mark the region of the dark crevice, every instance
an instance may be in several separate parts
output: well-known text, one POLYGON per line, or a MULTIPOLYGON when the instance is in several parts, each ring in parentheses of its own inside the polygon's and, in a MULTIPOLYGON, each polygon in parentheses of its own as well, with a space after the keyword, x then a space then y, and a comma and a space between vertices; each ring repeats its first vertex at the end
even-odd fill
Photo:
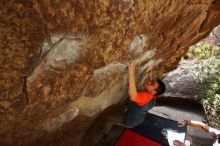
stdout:
POLYGON ((39 5, 42 18, 43 23, 43 27, 44 31, 46 34, 46 41, 48 42, 49 48, 47 52, 42 56, 41 57, 42 51, 41 49, 40 52, 38 56, 37 55, 38 60, 37 58, 33 63, 33 65, 32 65, 30 70, 26 73, 22 75, 24 81, 23 88, 23 92, 25 95, 26 105, 30 104, 29 103, 29 100, 27 88, 27 80, 30 75, 31 77, 31 75, 37 67, 45 57, 51 49, 52 47, 52 42, 50 38, 49 33, 47 26, 47 19, 45 14, 46 14, 45 8, 42 1, 40 0, 37 1, 39 5))
POLYGON ((22 78, 24 79, 23 88, 23 92, 25 95, 26 106, 27 105, 29 105, 29 100, 27 88, 27 77, 22 78))
POLYGON ((53 45, 50 37, 47 25, 47 18, 45 9, 46 9, 42 1, 43 0, 37 0, 38 4, 39 5, 42 18, 43 23, 43 27, 44 31, 46 34, 46 40, 49 46, 49 48, 43 55, 42 49, 40 49, 40 55, 38 56, 39 58, 36 62, 35 60, 34 66, 33 64, 31 71, 25 76, 27 77, 32 76, 30 75, 34 72, 35 68, 37 68, 42 61, 46 56, 52 49, 53 45))

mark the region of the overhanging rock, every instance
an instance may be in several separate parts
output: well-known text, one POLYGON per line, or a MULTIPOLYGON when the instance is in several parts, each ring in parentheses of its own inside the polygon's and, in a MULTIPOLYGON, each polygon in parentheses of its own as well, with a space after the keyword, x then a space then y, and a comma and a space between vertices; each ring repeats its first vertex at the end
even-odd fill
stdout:
POLYGON ((0 111, 1 115, 0 124, 1 144, 36 144, 47 145, 54 139, 61 137, 66 137, 65 140, 56 141, 56 145, 65 145, 65 142, 69 140, 72 145, 79 146, 86 131, 92 123, 95 118, 107 108, 113 105, 124 101, 127 93, 127 64, 132 61, 138 64, 137 76, 138 88, 143 83, 147 73, 151 69, 155 70, 159 76, 176 68, 177 64, 187 51, 188 47, 208 35, 212 28, 220 23, 220 1, 210 0, 156 0, 152 1, 140 0, 101 0, 97 1, 85 0, 34 0, 30 1, 22 0, 18 2, 13 0, 9 0, 0 2, 0 41, 0 58, 1 62, 0 83, 0 111), (65 136, 65 132, 71 129, 71 137, 65 136))

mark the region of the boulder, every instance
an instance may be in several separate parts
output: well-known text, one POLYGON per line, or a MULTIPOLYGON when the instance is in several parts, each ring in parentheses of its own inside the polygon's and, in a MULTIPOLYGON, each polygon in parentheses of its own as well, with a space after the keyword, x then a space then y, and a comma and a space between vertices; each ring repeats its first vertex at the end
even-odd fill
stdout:
POLYGON ((0 125, 1 145, 69 145, 80 146, 86 132, 100 114, 106 109, 124 102, 127 97, 127 66, 129 62, 137 63, 137 83, 139 88, 143 85, 148 72, 152 69, 160 76, 176 68, 180 60, 186 53, 189 47, 208 35, 213 28, 220 23, 220 1, 212 0, 156 0, 152 1, 140 0, 101 0, 97 1, 85 0, 19 0, 9 0, 0 2, 0 49, 0 114, 0 125))

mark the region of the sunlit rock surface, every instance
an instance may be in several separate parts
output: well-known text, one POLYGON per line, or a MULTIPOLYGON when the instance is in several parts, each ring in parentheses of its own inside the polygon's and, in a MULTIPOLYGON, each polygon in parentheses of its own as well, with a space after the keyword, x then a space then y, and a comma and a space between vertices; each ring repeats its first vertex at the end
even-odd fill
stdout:
POLYGON ((114 104, 122 102, 126 99, 127 89, 127 64, 132 61, 138 64, 137 76, 138 88, 143 84, 147 73, 151 68, 160 76, 176 68, 177 64, 187 51, 188 47, 208 35, 212 28, 220 23, 220 1, 206 0, 156 0, 152 1, 140 0, 101 0, 97 1, 85 0, 34 0, 30 1, 24 0, 18 1, 12 0, 2 1, 0 5, 0 61, 1 65, 0 72, 0 125, 1 145, 69 145, 80 146, 84 135, 97 116, 104 110, 114 104))

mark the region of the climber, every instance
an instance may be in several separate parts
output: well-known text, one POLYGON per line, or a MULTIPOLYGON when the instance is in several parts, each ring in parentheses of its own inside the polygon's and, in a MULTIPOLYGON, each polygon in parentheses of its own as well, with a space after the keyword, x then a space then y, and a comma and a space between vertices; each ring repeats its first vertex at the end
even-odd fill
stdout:
MULTIPOLYGON (((208 126, 208 125, 198 121, 188 120, 180 120, 179 122, 178 120, 179 127, 183 127, 187 125, 189 125, 191 127, 195 128, 199 128, 210 134, 213 139, 213 146, 220 146, 220 130, 218 130, 214 128, 208 126)), ((173 142, 174 146, 186 146, 185 144, 177 140, 176 140, 173 142)))
POLYGON ((156 96, 163 94, 165 90, 165 85, 160 79, 152 80, 152 71, 149 73, 147 79, 145 87, 145 91, 137 91, 135 79, 135 64, 131 63, 128 67, 128 81, 129 85, 128 90, 129 101, 127 109, 122 116, 110 117, 109 116, 107 120, 105 123, 104 130, 104 134, 108 134, 110 131, 113 124, 119 125, 127 128, 131 128, 136 126, 140 124, 144 121, 146 113, 154 106, 156 96))

